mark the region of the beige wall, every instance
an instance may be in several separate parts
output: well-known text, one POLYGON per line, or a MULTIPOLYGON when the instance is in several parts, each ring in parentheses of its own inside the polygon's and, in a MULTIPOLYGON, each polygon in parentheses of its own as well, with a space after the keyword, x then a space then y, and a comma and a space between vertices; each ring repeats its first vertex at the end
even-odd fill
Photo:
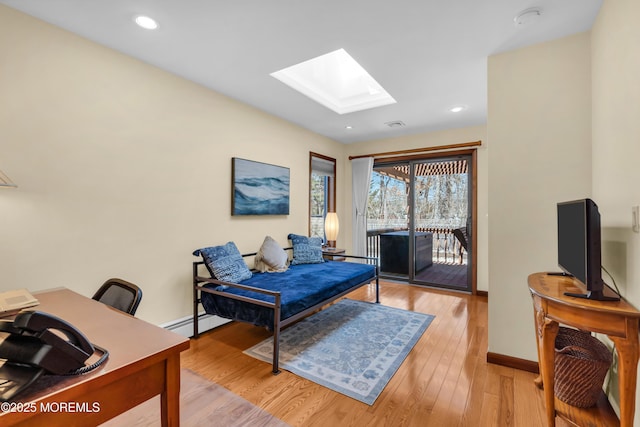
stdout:
POLYGON ((537 360, 533 324, 533 310, 527 286, 527 276, 532 272, 557 270, 556 202, 589 197, 591 193, 591 103, 590 40, 588 32, 574 36, 489 57, 488 66, 488 119, 487 132, 490 143, 489 158, 489 352, 530 360, 537 360))
POLYGON ((614 276, 623 278, 617 282, 625 291, 628 298, 640 306, 640 265, 637 261, 640 241, 640 234, 631 232, 631 207, 640 204, 640 187, 636 186, 639 168, 636 155, 640 155, 640 83, 638 77, 640 73, 640 49, 637 42, 640 38, 640 28, 631 17, 640 13, 640 2, 631 0, 606 1, 592 30, 593 98, 593 191, 601 212, 603 225, 607 230, 614 231, 624 238, 625 253, 620 253, 625 262, 619 264, 614 276))
MULTIPOLYGON (((593 195, 599 206, 602 218, 603 232, 603 264, 615 279, 623 295, 636 307, 640 307, 640 234, 631 231, 631 207, 640 205, 640 189, 636 184, 640 175, 637 160, 640 155, 640 63, 640 49, 637 42, 640 38, 640 28, 635 20, 640 14, 640 3, 636 0, 606 0, 592 29, 593 163, 593 195)), ((635 425, 640 425, 640 392, 637 391, 635 425)), ((605 274, 605 281, 611 282, 605 274)))
MULTIPOLYGON (((466 128, 456 129, 384 139, 351 144, 346 147, 346 157, 359 155, 438 146, 455 144, 476 141, 482 141, 482 146, 477 149, 478 156, 477 161, 478 218, 477 227, 478 236, 477 249, 477 290, 488 291, 488 251, 487 202, 488 196, 487 173, 487 161, 488 145, 485 126, 475 126, 466 128)), ((345 182, 345 195, 347 199, 344 204, 347 211, 348 219, 352 216, 351 189, 351 166, 349 161, 346 161, 345 176, 349 177, 345 182)), ((345 243, 350 248, 352 244, 350 241, 345 243)), ((350 223, 347 234, 351 235, 350 223)))
MULTIPOLYGON (((554 269, 556 260, 553 206, 557 200, 590 196, 598 203, 602 218, 603 236, 602 252, 603 266, 611 273, 622 293, 632 305, 640 307, 640 234, 631 232, 631 207, 640 204, 640 190, 632 184, 638 176, 634 156, 640 154, 640 87, 637 77, 640 73, 640 56, 636 41, 640 38, 640 29, 633 18, 640 14, 640 3, 634 0, 605 0, 591 32, 491 57, 489 61, 489 104, 488 135, 491 145, 489 160, 490 262, 489 351, 536 361, 530 302, 524 283, 529 272, 554 269), (510 253, 509 242, 518 242, 519 251, 510 253), (528 190, 521 194, 516 190, 523 188, 528 190)), ((617 406, 616 379, 614 375, 612 386, 612 405, 617 406)), ((640 391, 636 392, 636 408, 640 407, 640 391)), ((640 425, 640 416, 636 410, 635 423, 640 425)), ((605 282, 612 283, 611 279, 605 274, 605 282)))
MULTIPOLYGON (((145 294, 137 316, 156 324, 168 321, 190 314, 192 250, 234 240, 242 253, 256 251, 267 233, 285 246, 287 233, 307 234, 309 150, 342 159, 343 145, 237 102, 219 94, 2 6, 0 10, 0 167, 20 188, 0 191, 0 290, 24 287, 34 291, 63 285, 89 297, 108 277, 120 277, 140 284, 145 294), (256 217, 234 217, 230 216, 231 157, 241 157, 291 168, 291 210, 288 216, 256 217)), ((337 196, 344 199, 341 187, 337 196)))

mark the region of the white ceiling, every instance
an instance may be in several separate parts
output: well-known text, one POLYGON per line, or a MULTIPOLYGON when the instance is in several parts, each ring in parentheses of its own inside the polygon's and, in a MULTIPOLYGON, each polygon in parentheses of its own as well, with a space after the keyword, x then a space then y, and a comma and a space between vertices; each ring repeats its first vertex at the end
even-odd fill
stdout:
POLYGON ((483 124, 487 117, 487 57, 493 54, 590 30, 603 0, 212 0, 0 0, 1 3, 188 79, 338 141, 346 143, 483 124), (343 47, 396 99, 398 103, 363 111, 340 115, 318 104, 272 77, 270 73, 343 47), (542 11, 541 19, 533 25, 517 28, 512 20, 518 13, 530 7, 539 7, 542 11), (133 24, 133 16, 147 14, 160 22, 159 30, 144 30, 133 24), (468 105, 466 110, 455 115, 447 109, 456 104, 468 105), (388 127, 385 123, 401 120, 405 127, 388 127))

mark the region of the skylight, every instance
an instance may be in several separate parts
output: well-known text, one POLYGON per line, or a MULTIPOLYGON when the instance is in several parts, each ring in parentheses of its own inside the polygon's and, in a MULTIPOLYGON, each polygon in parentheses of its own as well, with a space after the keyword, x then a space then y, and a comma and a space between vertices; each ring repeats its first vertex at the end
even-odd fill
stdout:
POLYGON ((343 114, 391 104, 396 102, 376 80, 343 49, 340 49, 270 74, 289 86, 339 114, 343 114))

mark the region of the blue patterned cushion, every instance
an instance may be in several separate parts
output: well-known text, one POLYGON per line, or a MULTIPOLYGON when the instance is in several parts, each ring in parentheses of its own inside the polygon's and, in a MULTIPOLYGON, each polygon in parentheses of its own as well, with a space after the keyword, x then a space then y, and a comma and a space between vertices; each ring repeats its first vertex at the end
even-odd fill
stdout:
POLYGON ((290 265, 321 263, 325 261, 322 256, 322 239, 319 237, 309 237, 293 234, 289 234, 288 237, 292 242, 293 248, 293 258, 290 265))
POLYGON ((198 250, 211 274, 218 280, 234 283, 238 283, 252 277, 252 273, 245 263, 239 251, 233 242, 229 242, 224 245, 205 248, 198 250))

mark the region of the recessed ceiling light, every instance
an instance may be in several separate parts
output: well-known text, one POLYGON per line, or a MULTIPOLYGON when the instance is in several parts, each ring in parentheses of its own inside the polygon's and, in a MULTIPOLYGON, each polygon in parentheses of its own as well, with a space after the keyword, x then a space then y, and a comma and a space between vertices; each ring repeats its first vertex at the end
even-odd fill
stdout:
POLYGON ((353 126, 349 125, 345 126, 345 129, 348 130, 352 130, 353 128, 353 126))
POLYGON ((449 110, 450 112, 457 113, 461 112, 467 109, 468 107, 464 105, 456 105, 449 108, 449 110))
POLYGON ((339 114, 343 114, 391 104, 396 102, 376 80, 342 48, 329 53, 275 72, 270 75, 339 114))
POLYGON ((532 24, 540 19, 542 12, 540 8, 530 8, 522 11, 514 18, 514 25, 517 27, 524 27, 532 24))
POLYGON ((136 16, 134 20, 135 20, 136 24, 145 29, 153 30, 158 28, 158 23, 153 19, 147 16, 139 15, 141 16, 136 16))

